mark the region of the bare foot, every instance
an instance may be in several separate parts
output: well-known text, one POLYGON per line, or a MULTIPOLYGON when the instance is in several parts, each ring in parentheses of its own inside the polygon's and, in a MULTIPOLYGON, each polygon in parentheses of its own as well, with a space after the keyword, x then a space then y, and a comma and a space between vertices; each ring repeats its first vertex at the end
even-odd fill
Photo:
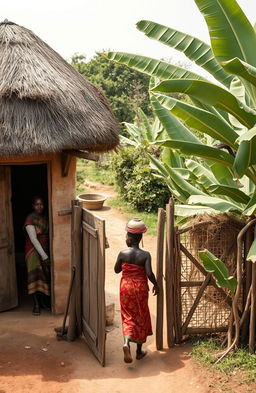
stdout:
POLYGON ((131 363, 133 360, 131 355, 130 348, 128 345, 124 345, 123 347, 124 357, 124 362, 127 363, 131 363))
POLYGON ((136 355, 136 359, 139 360, 140 360, 147 355, 147 351, 142 351, 138 353, 137 351, 136 355))

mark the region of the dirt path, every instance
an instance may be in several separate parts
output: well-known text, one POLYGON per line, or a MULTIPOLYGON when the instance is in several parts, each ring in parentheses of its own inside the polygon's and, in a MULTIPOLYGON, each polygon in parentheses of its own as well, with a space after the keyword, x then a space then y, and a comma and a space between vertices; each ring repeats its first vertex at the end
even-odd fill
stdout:
MULTIPOLYGON (((111 247, 107 250, 106 289, 107 303, 115 301, 116 309, 114 326, 107 336, 107 348, 106 367, 102 368, 87 348, 82 340, 71 343, 56 340, 53 328, 61 325, 62 317, 57 317, 44 313, 39 317, 32 316, 30 308, 14 310, 0 314, 1 323, 0 328, 0 393, 25 393, 29 392, 38 393, 80 393, 84 392, 93 393, 175 393, 184 392, 188 393, 247 392, 253 392, 245 387, 241 390, 238 385, 229 390, 228 378, 220 376, 214 376, 197 365, 191 360, 189 353, 191 349, 189 345, 183 345, 169 350, 155 351, 154 336, 149 339, 146 345, 149 355, 141 361, 134 361, 130 366, 123 363, 121 348, 122 342, 118 295, 119 285, 119 277, 113 273, 113 265, 119 250, 125 247, 125 216, 119 210, 107 207, 95 213, 106 219, 107 236, 111 247)), ((150 251, 154 261, 155 253, 156 239, 146 234, 143 246, 150 251)), ((93 184, 95 191, 101 191, 109 196, 114 194, 112 188, 107 186, 98 186, 93 184)), ((150 304, 153 326, 155 321, 155 299, 151 295, 150 304)))

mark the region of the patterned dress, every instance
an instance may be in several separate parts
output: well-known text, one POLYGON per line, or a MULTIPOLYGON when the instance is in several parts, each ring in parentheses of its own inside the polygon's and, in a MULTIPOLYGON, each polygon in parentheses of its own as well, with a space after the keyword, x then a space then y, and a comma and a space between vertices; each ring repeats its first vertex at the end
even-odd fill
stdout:
MULTIPOLYGON (((28 294, 32 294, 36 292, 41 292, 46 295, 50 295, 50 291, 49 284, 42 269, 40 256, 31 241, 27 233, 26 232, 25 251, 25 258, 27 267, 28 275, 28 294)), ((32 225, 35 227, 37 238, 45 252, 48 253, 48 222, 46 217, 38 215, 36 213, 32 213, 26 218, 24 226, 28 225, 32 225)))
POLYGON ((147 278, 144 266, 139 266, 127 263, 122 263, 122 276, 120 286, 120 299, 122 323, 123 332, 123 336, 130 339, 130 341, 137 343, 144 343, 149 335, 153 335, 152 330, 150 314, 148 306, 148 292, 149 290, 147 278))

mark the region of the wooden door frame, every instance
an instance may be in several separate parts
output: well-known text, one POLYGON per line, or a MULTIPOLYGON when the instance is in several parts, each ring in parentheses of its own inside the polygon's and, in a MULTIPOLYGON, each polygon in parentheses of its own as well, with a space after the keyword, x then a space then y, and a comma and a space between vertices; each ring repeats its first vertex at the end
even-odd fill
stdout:
MULTIPOLYGON (((0 166, 28 166, 35 165, 33 166, 39 165, 46 164, 47 178, 48 210, 49 232, 49 253, 51 264, 51 313, 54 309, 55 300, 54 285, 54 273, 53 275, 54 270, 53 249, 53 225, 52 202, 52 160, 50 159, 35 161, 19 161, 17 157, 17 161, 8 161, 0 162, 0 166)), ((14 235, 13 237, 13 247, 15 242, 14 235)), ((15 247, 14 249, 14 255, 15 253, 15 247)), ((12 212, 13 215, 13 209, 12 212)), ((12 189, 11 192, 12 194, 12 189)), ((17 281, 17 276, 16 279, 17 281)))

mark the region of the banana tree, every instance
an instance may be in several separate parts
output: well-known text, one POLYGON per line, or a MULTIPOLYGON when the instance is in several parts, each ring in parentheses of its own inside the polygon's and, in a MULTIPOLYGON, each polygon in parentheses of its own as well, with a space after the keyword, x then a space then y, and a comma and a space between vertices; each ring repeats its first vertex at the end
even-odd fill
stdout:
MULTIPOLYGON (((179 199, 180 180, 177 185, 177 167, 163 163, 173 169, 168 171, 168 184, 180 202, 200 208, 227 209, 246 215, 248 211, 253 215, 256 210, 255 196, 256 174, 256 110, 256 60, 254 54, 256 46, 256 34, 245 15, 235 0, 195 0, 208 25, 211 41, 211 46, 192 36, 154 22, 145 20, 138 22, 137 27, 149 37, 182 52, 190 59, 212 74, 219 83, 215 84, 195 73, 159 60, 126 53, 112 52, 105 54, 109 59, 122 63, 154 77, 150 91, 153 108, 169 137, 152 142, 185 156, 190 156, 215 177, 204 193, 197 192, 186 183, 186 178, 183 184, 183 193, 179 199), (186 94, 191 100, 190 104, 181 101, 170 96, 171 92, 186 94), (191 130, 207 135, 209 143, 205 146, 191 130), (227 178, 216 179, 214 170, 215 166, 227 174, 227 178), (228 148, 227 152, 221 148, 228 148), (184 193, 189 196, 184 198, 184 193)), ((178 212, 187 215, 188 206, 177 206, 178 212)), ((158 166, 159 175, 163 176, 158 166)))
POLYGON ((123 123, 126 128, 129 137, 120 136, 121 143, 124 145, 128 145, 136 147, 140 147, 143 146, 147 147, 151 145, 157 141, 163 138, 163 133, 164 129, 157 116, 152 123, 145 114, 142 109, 138 108, 138 121, 134 124, 125 122, 123 123))

